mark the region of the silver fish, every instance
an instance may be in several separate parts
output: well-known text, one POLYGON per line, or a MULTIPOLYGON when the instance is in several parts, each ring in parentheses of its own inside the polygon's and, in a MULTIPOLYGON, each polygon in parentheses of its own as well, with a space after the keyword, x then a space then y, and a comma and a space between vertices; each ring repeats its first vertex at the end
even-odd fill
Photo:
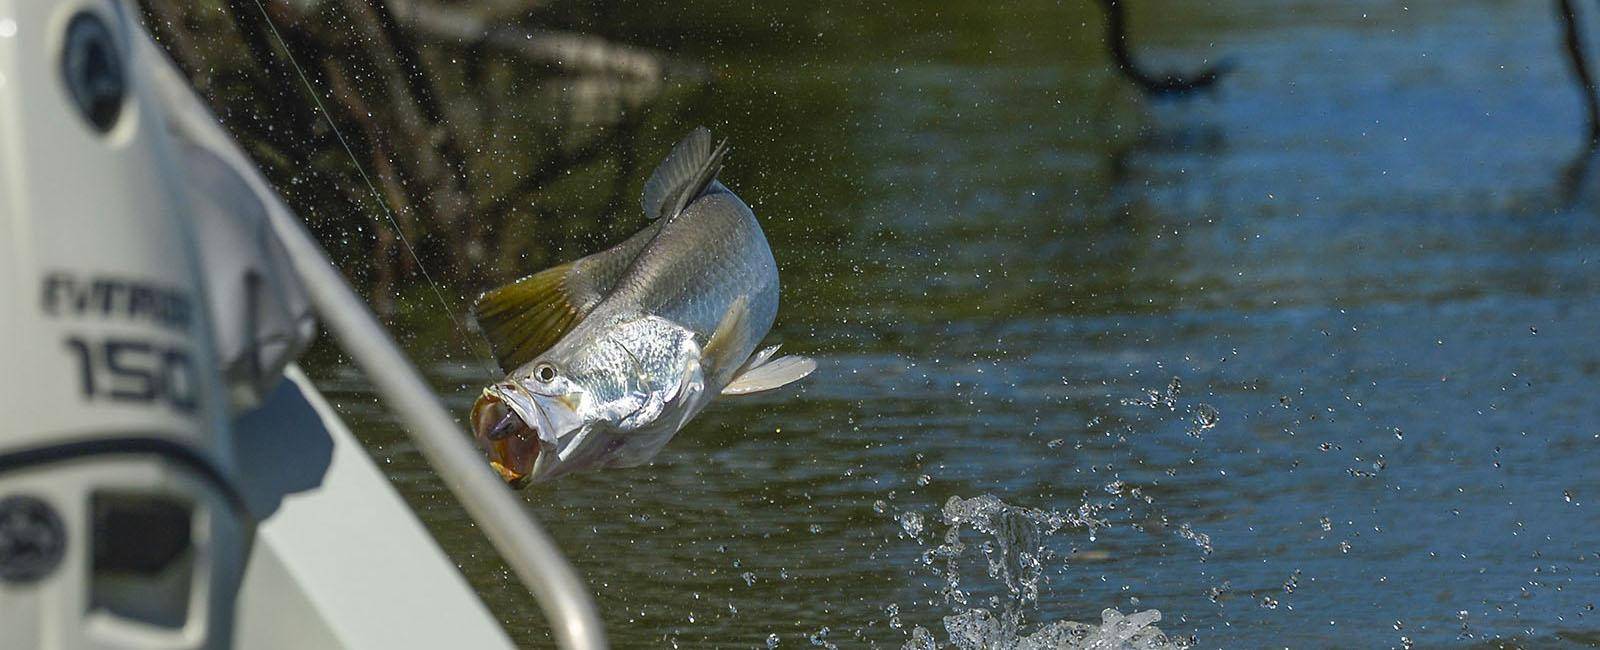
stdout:
POLYGON ((474 306, 474 315, 508 377, 484 390, 470 414, 473 427, 494 468, 510 483, 519 486, 585 469, 634 466, 647 462, 717 395, 736 395, 773 389, 799 380, 816 369, 814 360, 796 356, 773 358, 778 346, 755 350, 777 316, 779 290, 777 269, 763 232, 749 207, 715 178, 727 150, 726 140, 714 146, 709 132, 700 127, 680 141, 647 182, 641 204, 653 223, 613 248, 538 273, 483 294, 474 306))

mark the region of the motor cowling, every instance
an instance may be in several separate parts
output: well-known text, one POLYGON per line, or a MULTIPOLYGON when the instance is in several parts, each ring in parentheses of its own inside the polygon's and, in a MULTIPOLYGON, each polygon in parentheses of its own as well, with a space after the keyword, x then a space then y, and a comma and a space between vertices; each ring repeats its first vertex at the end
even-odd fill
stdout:
POLYGON ((196 118, 194 98, 173 110, 175 73, 140 28, 133 8, 107 0, 0 0, 0 648, 208 648, 230 646, 233 610, 252 520, 238 494, 229 423, 236 411, 249 407, 311 335, 309 309, 287 272, 258 212, 266 209, 239 175, 211 163, 204 142, 185 136, 184 119, 196 118))

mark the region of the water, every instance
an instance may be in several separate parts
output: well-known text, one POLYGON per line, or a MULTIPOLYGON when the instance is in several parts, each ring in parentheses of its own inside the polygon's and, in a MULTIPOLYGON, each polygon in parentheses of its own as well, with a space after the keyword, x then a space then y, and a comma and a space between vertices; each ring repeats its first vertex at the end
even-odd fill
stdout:
MULTIPOLYGON (((920 561, 935 575, 942 577, 942 600, 956 612, 942 618, 945 636, 942 641, 925 627, 913 627, 903 650, 930 650, 947 646, 967 650, 1002 648, 1033 650, 1064 648, 1179 650, 1190 647, 1189 641, 1173 641, 1152 625, 1162 619, 1159 611, 1149 610, 1127 616, 1109 607, 1101 613, 1102 621, 1096 625, 1069 621, 1046 621, 1031 631, 1029 619, 1038 601, 1040 582, 1056 557, 1046 538, 1068 526, 1087 529, 1092 542, 1094 530, 1106 522, 1082 514, 1068 515, 1008 504, 991 494, 965 499, 954 495, 945 504, 940 515, 946 527, 941 543, 926 550, 920 561), (967 564, 976 564, 974 557, 980 555, 988 570, 976 578, 964 575, 967 564), (996 593, 979 598, 987 587, 996 593)), ((905 526, 908 520, 921 522, 916 512, 905 513, 898 517, 907 533, 916 538, 922 526, 905 526)), ((900 628, 898 605, 890 604, 890 628, 900 628)), ((1084 504, 1082 510, 1097 511, 1106 506, 1084 504)))
MULTIPOLYGON (((1600 646, 1600 399, 1600 224, 1591 190, 1564 182, 1581 146, 1580 98, 1568 78, 1548 2, 1324 2, 1133 3, 1137 54, 1163 69, 1228 55, 1237 66, 1218 94, 1189 103, 1144 103, 1107 71, 1094 3, 927 10, 916 4, 733 12, 729 24, 778 23, 776 43, 688 42, 680 50, 722 67, 723 80, 710 97, 652 137, 662 150, 689 125, 704 121, 736 144, 724 177, 764 220, 785 282, 776 339, 822 364, 803 388, 717 403, 647 467, 574 477, 523 494, 595 590, 612 638, 621 647, 927 647, 957 631, 1000 626, 1013 642, 1036 632, 1133 634, 1150 626, 1196 647, 1600 646), (967 522, 961 566, 925 556, 947 544, 954 498, 1003 502, 1007 525, 967 522)), ((549 644, 539 612, 343 360, 324 347, 308 362, 388 472, 521 644, 549 644)), ((456 411, 465 414, 483 379, 436 315, 395 325, 456 411)))

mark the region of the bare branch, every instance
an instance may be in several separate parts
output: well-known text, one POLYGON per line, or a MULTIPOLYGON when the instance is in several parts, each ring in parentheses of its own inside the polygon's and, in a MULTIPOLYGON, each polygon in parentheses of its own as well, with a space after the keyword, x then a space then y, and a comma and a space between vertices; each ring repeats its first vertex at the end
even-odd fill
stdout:
POLYGON ((566 73, 627 76, 643 80, 660 80, 670 77, 680 77, 695 81, 707 80, 711 74, 704 66, 671 60, 666 54, 644 48, 613 43, 600 37, 561 31, 523 28, 511 25, 495 23, 467 12, 411 0, 393 0, 400 15, 422 36, 459 45, 484 44, 513 53, 532 62, 566 73))

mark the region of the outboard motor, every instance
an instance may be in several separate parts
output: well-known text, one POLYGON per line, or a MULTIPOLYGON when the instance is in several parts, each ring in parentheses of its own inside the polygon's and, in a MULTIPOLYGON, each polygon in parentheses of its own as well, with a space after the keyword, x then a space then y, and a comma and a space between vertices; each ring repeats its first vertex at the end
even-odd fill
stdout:
POLYGON ((259 215, 233 213, 263 210, 242 181, 184 135, 168 109, 175 73, 139 27, 132 8, 108 0, 0 0, 0 646, 7 648, 229 648, 234 606, 252 524, 239 492, 229 427, 233 411, 248 407, 310 335, 309 307, 274 265, 275 244, 259 215))

